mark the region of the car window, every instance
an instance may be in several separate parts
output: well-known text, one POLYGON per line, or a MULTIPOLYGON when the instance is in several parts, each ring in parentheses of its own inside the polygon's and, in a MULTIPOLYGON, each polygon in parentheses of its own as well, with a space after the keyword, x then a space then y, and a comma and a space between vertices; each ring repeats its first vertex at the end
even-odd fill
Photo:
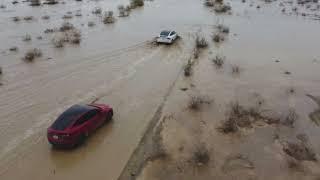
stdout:
POLYGON ((77 121, 75 124, 75 126, 81 125, 82 124, 86 122, 91 119, 98 114, 99 111, 96 109, 92 109, 94 110, 91 110, 85 114, 79 119, 77 121))
POLYGON ((170 32, 168 31, 163 31, 159 34, 162 36, 168 36, 170 32))
POLYGON ((170 37, 171 36, 175 35, 175 31, 173 31, 170 33, 170 37))

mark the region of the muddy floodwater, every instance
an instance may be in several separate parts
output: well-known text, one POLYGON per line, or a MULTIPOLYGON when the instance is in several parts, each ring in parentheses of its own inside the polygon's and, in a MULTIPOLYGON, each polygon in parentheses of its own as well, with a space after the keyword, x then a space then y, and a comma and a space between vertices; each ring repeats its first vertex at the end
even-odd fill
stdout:
POLYGON ((140 174, 131 174, 133 179, 230 179, 238 176, 249 179, 267 179, 271 173, 272 179, 314 179, 320 177, 320 166, 318 162, 306 162, 302 163, 305 170, 298 173, 288 169, 280 151, 281 138, 291 139, 302 133, 308 135, 308 142, 317 156, 320 152, 319 129, 317 122, 320 118, 319 112, 320 82, 320 55, 319 51, 320 39, 320 22, 317 16, 320 12, 309 10, 318 5, 318 1, 309 8, 298 6, 298 10, 293 10, 295 4, 278 1, 267 2, 254 0, 244 2, 239 0, 226 1, 232 8, 230 13, 215 13, 211 7, 204 6, 205 1, 195 0, 161 0, 145 1, 144 6, 132 9, 128 17, 118 17, 118 5, 129 5, 128 0, 98 0, 66 1, 53 5, 29 6, 29 2, 19 1, 15 4, 8 0, 1 0, 0 5, 5 5, 0 11, 0 66, 2 70, 0 77, 0 179, 5 180, 31 179, 35 180, 52 179, 105 179, 109 180, 130 179, 125 174, 130 173, 126 165, 132 160, 141 139, 147 131, 149 123, 156 116, 166 119, 161 136, 166 150, 172 157, 168 159, 144 162, 143 169, 138 170, 140 174), (110 104, 114 109, 114 119, 91 135, 81 147, 71 150, 59 150, 51 148, 46 139, 46 130, 59 114, 72 105, 78 103, 88 103, 93 102, 110 104), (263 124, 245 131, 244 135, 223 135, 215 129, 226 115, 226 106, 233 101, 250 106, 260 97, 265 104, 264 109, 270 110, 280 116, 294 109, 298 117, 293 127, 276 127, 263 124), (177 173, 173 169, 189 169, 183 166, 176 166, 176 162, 188 156, 188 148, 192 149, 193 144, 188 144, 188 140, 193 143, 199 141, 208 142, 208 150, 217 157, 211 158, 207 170, 181 171, 177 173), (80 44, 65 43, 63 48, 55 48, 53 40, 61 35, 59 28, 65 22, 70 22, 81 34, 80 44), (196 34, 206 37, 209 46, 201 51, 193 66, 192 77, 184 77, 183 69, 194 52, 196 34), (188 99, 194 94, 201 94, 212 98, 212 103, 196 113, 187 111, 188 99), (159 32, 165 29, 175 30, 181 37, 172 45, 157 45, 152 42, 159 32), (236 173, 229 172, 229 168, 219 171, 220 166, 226 167, 223 159, 237 153, 242 153, 240 160, 245 162, 246 171, 242 171, 236 168, 236 173), (221 43, 215 43, 212 39, 218 24, 225 24, 231 30, 221 43), (40 48, 42 55, 29 62, 23 59, 27 51, 34 48, 40 48), (111 24, 103 24, 104 11, 114 11, 115 22, 111 24), (211 61, 217 54, 225 57, 223 68, 216 68, 211 61), (273 142, 274 133, 280 136, 279 142, 273 142), (99 7, 103 10, 101 14, 91 13, 99 7), (52 33, 45 33, 46 29, 54 29, 52 33), (32 20, 23 20, 28 16, 32 16, 32 20), (13 17, 19 17, 19 21, 13 21, 13 17), (199 133, 203 126, 207 128, 203 132, 199 133), (185 144, 182 151, 179 143, 185 144), (88 26, 88 22, 93 22, 94 26, 88 26), (26 35, 30 36, 32 40, 26 40, 26 35), (164 110, 159 114, 159 107, 164 110), (224 177, 223 173, 232 175, 224 177))

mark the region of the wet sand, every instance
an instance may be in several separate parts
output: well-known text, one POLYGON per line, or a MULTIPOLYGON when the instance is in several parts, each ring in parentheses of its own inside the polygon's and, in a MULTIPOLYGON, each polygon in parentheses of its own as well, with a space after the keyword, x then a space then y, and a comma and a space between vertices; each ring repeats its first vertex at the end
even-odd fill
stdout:
MULTIPOLYGON (((87 1, 32 8, 23 3, 16 5, 8 5, 5 10, 0 9, 1 16, 0 20, 1 28, 0 38, 4 43, 0 44, 1 56, 1 66, 4 72, 1 76, 0 97, 0 157, 1 179, 56 179, 60 178, 79 179, 98 178, 117 179, 144 135, 150 121, 168 93, 168 102, 165 102, 163 116, 173 114, 178 120, 185 119, 192 121, 200 118, 205 122, 212 119, 216 122, 208 125, 203 141, 226 144, 216 151, 222 152, 229 148, 245 154, 257 146, 266 146, 267 150, 274 144, 270 137, 274 129, 255 132, 258 138, 247 138, 241 141, 232 139, 224 142, 227 137, 217 134, 214 127, 223 119, 226 104, 234 100, 251 105, 253 100, 253 94, 258 93, 265 99, 267 108, 282 113, 287 111, 289 107, 294 107, 300 117, 294 130, 284 130, 282 136, 287 137, 302 132, 308 135, 315 151, 319 153, 320 147, 316 140, 318 129, 307 116, 319 107, 304 94, 319 96, 319 60, 318 45, 320 41, 318 34, 319 22, 298 16, 283 15, 276 6, 271 4, 263 5, 260 10, 237 1, 232 1, 233 15, 216 15, 201 2, 188 0, 183 2, 162 0, 158 1, 146 2, 144 7, 134 10, 127 18, 118 18, 115 24, 107 25, 103 24, 100 17, 91 14, 93 7, 100 6, 105 10, 116 10, 118 5, 127 2, 109 1, 87 1), (46 128, 65 108, 76 103, 88 103, 95 99, 99 102, 111 104, 114 108, 116 113, 113 121, 97 131, 82 147, 71 151, 59 151, 51 149, 45 138, 46 128), (62 49, 55 49, 50 41, 54 35, 42 33, 47 28, 59 27, 64 20, 60 19, 68 11, 74 12, 81 8, 82 17, 74 17, 70 20, 82 33, 83 38, 80 45, 68 45, 62 49), (195 33, 199 31, 208 38, 210 47, 201 53, 192 77, 186 79, 181 75, 171 93, 170 88, 190 55, 193 47, 195 33), (190 92, 206 94, 214 99, 214 104, 199 114, 188 113, 185 108, 190 92), (153 46, 149 43, 160 29, 174 28, 183 38, 173 46, 153 46), (224 43, 218 46, 212 42, 210 37, 217 23, 223 23, 230 27, 231 32, 224 43), (40 47, 44 55, 31 64, 20 60, 26 50, 33 47, 40 47), (210 59, 218 53, 225 55, 227 60, 224 68, 219 70, 215 69, 210 59), (30 22, 12 22, 10 17, 32 15, 37 19, 30 22), (232 76, 231 68, 234 64, 239 65, 241 71, 239 76, 232 76), (22 42, 22 37, 27 33, 32 34, 32 42, 22 42), (12 46, 19 46, 19 52, 7 51, 12 46), (86 26, 88 21, 94 21, 97 25, 91 28, 86 26), (295 90, 295 94, 288 94, 287 90, 293 86, 295 90), (49 14, 51 20, 42 20, 41 16, 49 14), (190 89, 185 92, 179 90, 186 87, 190 89), (43 36, 42 40, 35 39, 39 35, 43 36), (283 74, 290 70, 290 75, 283 74), (236 143, 230 145, 229 141, 236 143)), ((268 173, 275 171, 274 178, 287 178, 293 176, 286 171, 282 173, 286 166, 276 167, 273 155, 267 156, 258 148, 251 156, 259 165, 255 174, 264 179, 268 173)), ((181 130, 175 123, 166 125, 168 139, 177 135, 182 138, 198 138, 191 133, 202 125, 191 123, 181 130), (178 130, 172 134, 173 128, 178 130), (189 126, 194 126, 190 132, 189 126)), ((148 180, 155 178, 153 173, 143 172, 148 180)), ((173 155, 176 147, 172 146, 173 155)), ((169 140, 167 144, 176 143, 169 140)), ((226 155, 221 157, 221 162, 226 155)))

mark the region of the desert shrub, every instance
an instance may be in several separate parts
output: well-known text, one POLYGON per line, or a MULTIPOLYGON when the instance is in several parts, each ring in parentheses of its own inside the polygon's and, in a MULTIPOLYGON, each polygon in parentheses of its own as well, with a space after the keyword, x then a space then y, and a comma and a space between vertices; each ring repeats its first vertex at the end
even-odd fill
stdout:
POLYGON ((45 15, 41 17, 43 20, 47 20, 51 18, 50 17, 49 15, 45 15))
POLYGON ((144 0, 131 0, 130 2, 131 8, 134 8, 144 6, 144 0))
POLYGON ((194 95, 190 97, 188 105, 188 108, 192 110, 201 110, 199 109, 203 106, 201 105, 207 104, 211 104, 212 101, 208 96, 194 95))
POLYGON ((105 24, 110 24, 115 22, 115 19, 113 15, 113 11, 107 11, 104 16, 103 21, 105 24))
POLYGON ((290 127, 294 127, 294 124, 297 119, 298 119, 298 115, 294 109, 289 109, 289 111, 285 118, 284 119, 282 123, 282 124, 290 127))
POLYGON ((119 5, 118 7, 119 13, 119 17, 125 17, 129 16, 129 14, 130 10, 126 8, 122 5, 119 5))
POLYGON ((34 17, 32 16, 25 16, 23 19, 26 21, 30 21, 34 19, 34 17))
POLYGON ((0 7, 0 9, 5 9, 7 7, 3 4, 1 4, 0 7))
POLYGON ((38 41, 39 40, 42 40, 44 38, 41 36, 37 36, 38 41))
POLYGON ((99 7, 95 7, 93 11, 91 12, 94 14, 101 14, 102 13, 102 9, 99 7))
POLYGON ((15 22, 17 22, 21 20, 21 18, 17 16, 16 17, 12 17, 12 20, 15 22))
POLYGON ((196 43, 196 47, 199 48, 204 48, 208 46, 208 42, 207 41, 204 37, 200 37, 198 34, 195 41, 196 43))
POLYGON ((217 26, 217 30, 218 29, 220 33, 224 33, 228 34, 230 32, 229 27, 226 26, 222 24, 220 24, 217 26))
POLYGON ((217 68, 220 68, 224 65, 225 57, 218 55, 216 55, 212 60, 212 61, 217 68))
POLYGON ((79 17, 82 16, 81 10, 77 10, 75 14, 75 16, 79 17))
POLYGON ((231 11, 231 6, 230 5, 222 4, 224 3, 220 4, 216 4, 214 7, 214 11, 217 13, 225 13, 231 11))
POLYGON ((30 6, 40 6, 41 5, 40 0, 30 0, 30 6))
POLYGON ((62 32, 63 32, 74 29, 74 28, 73 24, 72 24, 68 22, 65 22, 61 25, 60 30, 62 32))
POLYGON ((194 48, 192 54, 193 52, 193 56, 196 60, 197 59, 199 58, 200 50, 200 49, 196 47, 194 48))
POLYGON ((32 37, 31 39, 31 35, 27 34, 23 37, 23 41, 31 41, 32 37))
POLYGON ((47 28, 47 29, 43 32, 47 34, 48 33, 52 33, 56 31, 53 29, 47 28))
POLYGON ((18 51, 18 47, 17 46, 13 46, 9 48, 9 51, 18 51))
POLYGON ((215 5, 215 1, 213 0, 206 0, 204 4, 205 6, 209 7, 213 7, 215 5))
POLYGON ((95 23, 93 21, 89 21, 88 24, 89 27, 91 27, 95 26, 95 23))
POLYGON ((70 42, 73 44, 79 44, 81 41, 81 35, 80 31, 73 30, 70 35, 70 42))
POLYGON ((48 0, 44 3, 46 4, 51 5, 57 4, 59 2, 56 0, 48 0))
POLYGON ((0 65, 0 75, 4 74, 3 73, 2 67, 0 65))
POLYGON ((64 46, 64 39, 62 38, 54 38, 52 41, 52 42, 54 46, 54 47, 59 48, 65 47, 64 46))
POLYGON ((220 33, 215 33, 213 36, 213 40, 215 43, 219 43, 224 41, 224 36, 220 33))
POLYGON ((197 166, 207 165, 209 163, 210 159, 210 154, 207 148, 203 145, 198 145, 200 146, 197 146, 195 151, 192 154, 192 162, 197 166))
POLYGON ((192 61, 189 59, 187 64, 185 65, 184 70, 184 75, 187 77, 191 75, 192 71, 192 61))
POLYGON ((23 59, 29 62, 33 61, 35 58, 43 56, 42 55, 42 53, 40 49, 36 48, 30 50, 28 50, 25 55, 23 59))
POLYGON ((289 142, 285 142, 281 145, 283 145, 283 151, 290 156, 299 161, 317 161, 316 155, 313 150, 304 143, 289 142))
POLYGON ((68 14, 65 15, 61 18, 64 19, 69 19, 73 18, 73 16, 68 14))
POLYGON ((235 74, 239 74, 240 72, 240 67, 237 65, 232 65, 232 73, 235 74))

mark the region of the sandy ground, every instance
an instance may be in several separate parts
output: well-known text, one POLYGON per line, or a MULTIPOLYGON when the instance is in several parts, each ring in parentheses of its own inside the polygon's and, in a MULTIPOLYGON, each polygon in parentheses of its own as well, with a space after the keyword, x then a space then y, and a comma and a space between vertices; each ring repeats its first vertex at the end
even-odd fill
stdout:
POLYGON ((316 102, 319 92, 320 58, 318 47, 320 40, 318 33, 320 27, 314 11, 304 6, 298 8, 298 13, 287 11, 296 5, 286 4, 286 13, 282 12, 283 7, 277 2, 269 3, 250 1, 243 3, 239 1, 230 1, 232 8, 232 14, 215 14, 212 9, 205 7, 201 1, 185 0, 182 5, 178 0, 159 0, 145 3, 144 7, 133 10, 129 17, 118 18, 114 24, 106 25, 102 23, 102 18, 90 12, 96 7, 100 7, 104 10, 116 10, 119 4, 127 4, 127 1, 96 1, 68 2, 52 6, 31 7, 21 2, 15 5, 4 0, 1 4, 7 4, 6 8, 0 9, 0 38, 4 43, 0 44, 1 58, 0 65, 2 69, 0 92, 0 179, 86 179, 90 178, 103 179, 191 179, 199 178, 240 179, 272 179, 314 179, 320 175, 318 163, 313 161, 301 161, 297 169, 288 168, 288 155, 283 152, 283 143, 289 140, 299 141, 295 136, 302 133, 308 137, 308 144, 318 155, 320 146, 317 142, 318 128, 315 124, 319 118, 319 108, 316 102), (77 149, 69 151, 54 150, 48 145, 45 135, 46 129, 64 109, 75 103, 88 103, 94 100, 112 105, 116 113, 113 121, 97 131, 85 144, 77 149), (274 116, 285 117, 292 108, 299 116, 293 127, 277 124, 256 123, 250 128, 243 128, 235 134, 223 134, 216 130, 225 118, 229 103, 236 101, 246 107, 255 106, 257 102, 263 101, 262 109, 271 112, 274 116), (82 41, 79 45, 68 44, 62 49, 53 48, 52 40, 57 34, 44 34, 45 29, 58 27, 65 21, 73 23, 81 32, 82 41), (209 47, 202 50, 193 67, 192 76, 187 78, 183 76, 182 69, 192 54, 196 32, 202 35, 209 40, 209 47), (168 28, 176 30, 183 37, 172 46, 155 46, 150 43, 159 30, 168 28), (205 104, 200 110, 195 112, 188 109, 188 103, 191 96, 200 94, 212 100, 210 105, 205 104), (214 27, 220 22, 231 28, 223 43, 215 44, 211 39, 212 33, 218 30, 214 27), (193 152, 199 148, 208 150, 210 159, 206 164, 193 163, 193 152), (41 48, 43 55, 30 64, 22 60, 24 53, 31 48, 41 48), (223 68, 216 68, 210 60, 218 54, 226 56, 223 68), (11 21, 14 16, 34 16, 34 20, 15 22, 11 21), (73 18, 68 20, 60 18, 68 12, 72 12, 73 18), (21 41, 27 32, 33 39, 29 42, 21 41), (236 65, 240 67, 240 73, 232 74, 232 68, 236 65), (11 46, 16 46, 20 49, 16 52, 8 51, 11 46), (89 21, 95 22, 97 26, 91 27, 86 26, 89 21), (74 16, 79 9, 82 13, 82 17, 74 16), (49 21, 40 18, 45 15, 50 15, 49 21), (303 12, 314 14, 303 16, 303 12), (313 95, 313 100, 305 95, 313 95), (42 36, 41 40, 36 36, 42 36))

